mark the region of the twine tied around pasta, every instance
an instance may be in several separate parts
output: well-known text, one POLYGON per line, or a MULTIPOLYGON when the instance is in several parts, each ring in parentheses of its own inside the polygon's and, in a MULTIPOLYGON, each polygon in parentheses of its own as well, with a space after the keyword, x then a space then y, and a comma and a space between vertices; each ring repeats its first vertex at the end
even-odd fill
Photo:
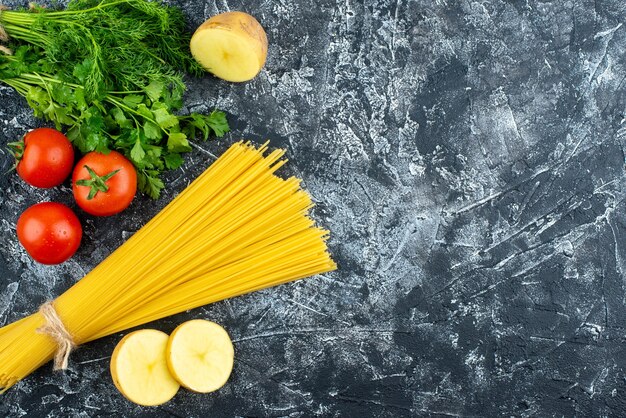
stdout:
POLYGON ((66 328, 55 309, 53 305, 53 301, 49 301, 40 306, 39 312, 46 320, 45 325, 37 329, 37 332, 49 335, 57 344, 57 349, 54 356, 54 370, 63 370, 67 369, 71 351, 77 347, 71 335, 66 328))

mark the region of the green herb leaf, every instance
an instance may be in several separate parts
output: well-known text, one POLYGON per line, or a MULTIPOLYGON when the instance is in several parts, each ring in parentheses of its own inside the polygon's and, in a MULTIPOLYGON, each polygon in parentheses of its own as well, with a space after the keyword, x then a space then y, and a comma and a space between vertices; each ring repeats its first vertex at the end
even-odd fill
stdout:
POLYGON ((226 117, 226 115, 223 111, 214 110, 207 118, 207 123, 215 133, 216 137, 221 137, 230 130, 226 117))
POLYGON ((152 81, 145 89, 146 92, 148 96, 153 102, 159 100, 162 96, 164 88, 164 84, 162 82, 156 81, 152 81))
POLYGON ((61 130, 63 125, 71 125, 73 122, 72 118, 68 116, 68 109, 62 107, 51 101, 48 107, 43 111, 44 117, 49 120, 54 121, 56 126, 57 130, 61 130))
POLYGON ((133 161, 137 163, 141 163, 144 158, 146 154, 142 146, 142 145, 138 135, 135 143, 130 152, 130 156, 133 161))
POLYGON ((134 94, 128 94, 123 97, 123 102, 130 107, 134 109, 141 103, 143 102, 143 96, 138 95, 134 94))
POLYGON ((143 117, 149 119, 149 120, 153 118, 153 116, 152 112, 148 109, 146 105, 142 103, 140 103, 136 108, 137 113, 143 117))
POLYGON ((55 85, 51 90, 52 94, 52 98, 58 103, 62 105, 66 105, 71 106, 74 102, 74 93, 72 89, 68 86, 60 83, 55 85))
POLYGON ((81 152, 86 153, 94 150, 103 153, 108 153, 109 150, 107 137, 104 131, 105 124, 104 119, 96 107, 92 106, 85 114, 90 115, 84 120, 80 127, 80 130, 82 141, 77 144, 81 152))
POLYGON ((74 107, 79 110, 82 111, 88 108, 88 105, 85 99, 84 93, 84 89, 74 89, 73 94, 74 103, 74 107))
POLYGON ((170 152, 188 152, 192 150, 187 139, 187 136, 183 133, 177 132, 179 133, 172 133, 168 136, 167 147, 170 152))
POLYGON ((162 137, 160 128, 152 122, 146 121, 144 124, 143 128, 146 138, 151 139, 161 139, 161 136, 162 137))
POLYGON ((85 83, 90 73, 93 66, 92 60, 86 57, 80 64, 76 65, 73 71, 72 75, 82 83, 85 83))
POLYGON ((163 157, 165 162, 166 167, 171 170, 179 168, 183 163, 183 159, 181 155, 177 153, 170 153, 168 154, 167 154, 163 157))
POLYGON ((165 108, 159 108, 153 111, 155 118, 157 122, 161 128, 166 129, 176 126, 180 123, 178 121, 178 117, 172 114, 165 108))
POLYGON ((150 197, 156 199, 160 196, 160 192, 164 187, 162 180, 158 178, 158 173, 153 170, 142 170, 137 173, 138 175, 138 186, 141 191, 146 194, 150 197))
MULTIPOLYGON (((200 130, 203 135, 202 137, 205 142, 208 138, 211 130, 209 126, 207 125, 206 116, 200 115, 195 113, 191 115, 191 119, 190 124, 192 128, 196 128, 200 130)), ((195 137, 195 129, 192 129, 192 136, 195 137)))
POLYGON ((44 113, 50 104, 50 98, 48 94, 42 88, 38 87, 31 86, 26 93, 25 97, 31 108, 33 108, 35 115, 39 117, 43 117, 46 115, 44 113))
POLYGON ((109 112, 113 117, 116 123, 122 128, 131 128, 132 126, 132 121, 127 118, 125 114, 119 107, 115 106, 109 110, 109 112))

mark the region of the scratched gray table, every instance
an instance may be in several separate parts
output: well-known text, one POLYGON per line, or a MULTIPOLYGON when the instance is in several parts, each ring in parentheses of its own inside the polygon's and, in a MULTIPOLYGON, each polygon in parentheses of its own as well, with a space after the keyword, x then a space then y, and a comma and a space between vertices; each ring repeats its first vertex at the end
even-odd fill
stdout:
MULTIPOLYGON (((108 255, 179 192, 232 142, 242 137, 287 148, 291 162, 284 173, 300 176, 318 204, 314 217, 333 232, 330 247, 341 269, 337 272, 222 302, 148 325, 168 332, 185 319, 208 318, 223 324, 233 336, 236 349, 235 370, 228 384, 215 394, 202 395, 181 391, 172 402, 153 410, 129 404, 114 388, 108 372, 109 357, 122 332, 76 350, 66 374, 53 374, 48 365, 12 389, 0 401, 0 416, 292 416, 587 416, 626 416, 626 318, 624 273, 626 260, 624 192, 626 3, 621 0, 573 1, 371 1, 257 2, 180 2, 193 28, 218 11, 243 9, 257 16, 267 29, 271 47, 267 67, 255 81, 237 86, 208 77, 189 81, 188 110, 208 111, 215 106, 228 111, 234 131, 224 139, 198 145, 181 170, 167 174, 168 192, 157 203, 140 197, 122 216, 98 220, 80 213, 86 235, 77 256, 63 265, 48 268, 33 263, 19 246, 13 228, 19 213, 32 203, 50 199, 72 204, 70 187, 41 192, 26 186, 13 174, 1 176, 0 324, 8 323, 33 311, 43 301, 61 293, 108 255)), ((0 139, 4 144, 40 124, 17 95, 4 86, 0 90, 0 139)), ((11 157, 2 154, 2 173, 11 165, 11 157)))

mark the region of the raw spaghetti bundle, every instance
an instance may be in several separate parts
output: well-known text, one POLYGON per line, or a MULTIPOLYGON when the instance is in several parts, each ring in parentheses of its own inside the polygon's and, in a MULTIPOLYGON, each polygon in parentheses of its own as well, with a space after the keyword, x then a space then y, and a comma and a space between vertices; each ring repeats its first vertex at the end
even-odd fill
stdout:
POLYGON ((228 150, 163 210, 86 276, 54 301, 43 305, 39 312, 0 329, 0 391, 6 390, 54 357, 56 368, 65 368, 71 348, 92 340, 199 306, 335 269, 326 246, 327 231, 317 228, 307 214, 313 203, 307 193, 301 189, 297 178, 281 179, 273 173, 284 164, 282 149, 266 154, 267 144, 257 149, 248 143, 237 143, 228 150))

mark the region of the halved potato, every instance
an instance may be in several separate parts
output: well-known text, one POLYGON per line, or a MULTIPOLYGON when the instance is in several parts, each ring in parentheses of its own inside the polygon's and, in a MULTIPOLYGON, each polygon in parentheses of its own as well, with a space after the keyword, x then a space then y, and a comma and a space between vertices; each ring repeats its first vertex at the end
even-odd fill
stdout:
POLYGON ((193 35, 190 44, 191 53, 194 57, 203 67, 216 76, 225 80, 235 82, 247 81, 253 78, 260 72, 266 61, 268 46, 267 36, 263 28, 253 16, 243 12, 235 11, 219 14, 212 17, 200 26, 193 35))
POLYGON ((127 334, 117 345, 112 355, 110 368, 114 384, 125 397, 134 403, 145 406, 154 406, 162 404, 172 399, 179 389, 180 385, 174 378, 169 371, 166 358, 166 350, 169 338, 167 334, 157 330, 149 329, 144 329, 127 334))
POLYGON ((171 373, 182 386, 195 392, 204 393, 215 391, 224 385, 228 379, 233 368, 234 350, 231 340, 227 332, 220 326, 213 322, 205 320, 191 320, 180 325, 172 332, 167 345, 167 362, 171 373))

